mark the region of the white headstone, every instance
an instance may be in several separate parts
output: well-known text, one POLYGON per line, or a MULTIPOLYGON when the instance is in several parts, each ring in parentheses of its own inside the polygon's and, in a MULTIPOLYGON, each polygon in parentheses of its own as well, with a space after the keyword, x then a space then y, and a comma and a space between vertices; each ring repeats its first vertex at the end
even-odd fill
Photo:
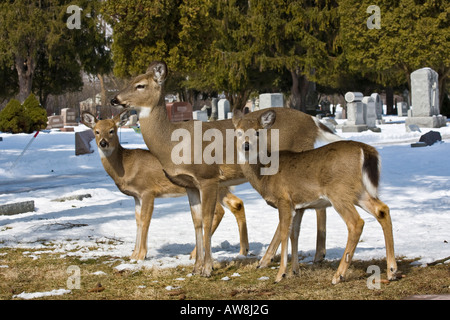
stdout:
POLYGON ((363 94, 359 92, 347 92, 345 95, 345 99, 347 102, 347 121, 342 127, 342 132, 359 132, 364 131, 368 129, 368 127, 365 122, 364 113, 364 105, 362 101, 363 97, 363 94))
POLYGON ((364 104, 364 117, 366 125, 370 128, 372 128, 376 127, 376 123, 377 117, 376 119, 375 103, 374 99, 370 96, 367 96, 362 99, 362 103, 364 104))
POLYGON ((362 93, 358 92, 348 92, 345 94, 345 98, 346 102, 351 102, 362 101, 363 95, 362 93))
POLYGON ((411 95, 413 111, 412 113, 413 117, 426 117, 440 114, 439 113, 439 90, 438 73, 430 68, 422 68, 411 73, 411 95))
POLYGON ((408 112, 408 117, 405 122, 405 125, 408 126, 412 124, 416 124, 420 127, 437 128, 446 126, 446 117, 439 114, 440 111, 439 106, 439 89, 438 74, 430 68, 422 68, 411 73, 411 111, 408 112))
POLYGON ((220 99, 218 103, 218 119, 220 120, 227 119, 227 115, 229 111, 230 113, 230 104, 228 100, 226 99, 220 99))
POLYGON ((266 93, 264 94, 260 94, 259 99, 259 109, 269 108, 274 107, 283 107, 283 94, 279 93, 266 93))
POLYGON ((198 111, 193 111, 193 120, 197 120, 204 121, 204 122, 208 121, 208 117, 207 112, 206 110, 202 111, 203 110, 196 110, 198 111))
POLYGON ((408 110, 407 103, 405 102, 397 102, 397 112, 398 116, 407 116, 408 114, 408 110))
POLYGON ((376 118, 377 120, 381 120, 382 119, 383 109, 383 103, 379 94, 377 93, 372 93, 371 96, 374 100, 375 106, 376 118))
POLYGON ((348 102, 347 105, 347 124, 352 125, 356 125, 365 124, 364 117, 364 107, 363 103, 359 101, 354 101, 356 102, 348 102))

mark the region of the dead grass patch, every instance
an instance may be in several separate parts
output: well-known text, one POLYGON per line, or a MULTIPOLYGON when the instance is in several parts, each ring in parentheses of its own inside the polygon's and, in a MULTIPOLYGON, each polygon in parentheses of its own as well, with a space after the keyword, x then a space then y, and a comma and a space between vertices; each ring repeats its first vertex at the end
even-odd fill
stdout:
POLYGON ((44 292, 67 287, 67 280, 71 274, 66 271, 69 266, 78 266, 81 273, 81 282, 80 289, 72 289, 70 294, 46 297, 41 299, 76 300, 141 300, 145 299, 158 300, 297 300, 301 299, 316 300, 397 300, 411 295, 424 294, 450 294, 450 269, 448 264, 438 264, 425 267, 419 267, 411 265, 412 260, 399 259, 398 266, 405 276, 402 280, 386 283, 380 283, 380 289, 372 290, 367 288, 367 278, 371 275, 366 273, 368 266, 375 265, 380 266, 382 279, 385 279, 385 260, 360 261, 352 262, 346 281, 335 286, 330 283, 338 262, 328 261, 317 264, 301 264, 299 276, 290 276, 277 284, 273 283, 278 267, 278 263, 273 263, 269 268, 257 269, 257 260, 253 258, 215 263, 215 270, 212 277, 189 276, 193 267, 181 267, 166 269, 148 269, 118 272, 114 267, 128 259, 107 256, 84 260, 77 257, 64 256, 64 258, 50 250, 40 254, 35 250, 1 248, 0 253, 0 300, 18 299, 12 297, 23 292, 44 292))

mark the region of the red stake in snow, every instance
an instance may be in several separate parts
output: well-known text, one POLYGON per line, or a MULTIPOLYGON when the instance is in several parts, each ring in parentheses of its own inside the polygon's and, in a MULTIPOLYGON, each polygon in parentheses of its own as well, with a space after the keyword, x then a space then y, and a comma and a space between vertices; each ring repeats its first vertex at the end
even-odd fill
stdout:
POLYGON ((37 131, 33 136, 31 140, 29 142, 25 147, 22 152, 15 161, 12 165, 9 170, 10 171, 14 168, 18 161, 23 155, 26 151, 37 136, 39 133, 39 131, 37 131))

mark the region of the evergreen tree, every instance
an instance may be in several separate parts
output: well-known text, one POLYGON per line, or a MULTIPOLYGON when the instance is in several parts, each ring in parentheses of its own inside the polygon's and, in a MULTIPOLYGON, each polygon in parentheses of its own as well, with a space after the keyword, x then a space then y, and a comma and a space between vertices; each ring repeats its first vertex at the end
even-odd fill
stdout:
POLYGON ((441 104, 443 100, 447 80, 450 75, 450 4, 448 0, 437 1, 433 0, 383 0, 376 3, 380 10, 380 28, 369 28, 367 21, 374 12, 367 14, 367 8, 375 3, 368 1, 341 0, 338 5, 341 18, 340 29, 341 45, 350 70, 366 76, 383 85, 393 87, 405 83, 410 87, 410 75, 414 70, 428 66, 438 72, 441 104))
POLYGON ((18 100, 12 98, 8 103, 4 109, 0 113, 0 131, 14 133, 30 133, 31 127, 31 121, 30 117, 26 113, 25 109, 18 100))
POLYGON ((46 128, 48 119, 47 114, 44 108, 40 106, 39 102, 35 95, 31 93, 24 102, 23 105, 24 110, 30 119, 30 129, 29 127, 30 132, 41 130, 46 128))
POLYGON ((104 31, 101 31, 99 16, 102 0, 80 0, 76 1, 68 0, 12 0, 0 2, 0 66, 0 70, 15 70, 17 75, 15 84, 18 88, 18 98, 22 103, 32 91, 38 94, 44 107, 46 98, 50 94, 61 94, 65 92, 79 90, 81 86, 81 68, 91 74, 106 74, 111 71, 112 63, 108 46, 109 41, 104 31), (81 23, 79 28, 69 28, 67 23, 71 15, 67 10, 70 5, 76 5, 81 9, 80 14, 81 23))

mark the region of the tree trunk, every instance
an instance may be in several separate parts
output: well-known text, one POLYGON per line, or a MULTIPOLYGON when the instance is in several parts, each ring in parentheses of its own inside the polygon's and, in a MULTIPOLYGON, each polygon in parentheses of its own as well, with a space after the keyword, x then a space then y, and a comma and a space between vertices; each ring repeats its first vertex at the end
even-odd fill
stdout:
POLYGON ((290 107, 301 111, 306 113, 306 100, 308 92, 309 86, 309 81, 305 75, 299 75, 298 70, 290 70, 292 81, 291 94, 289 104, 290 107))
POLYGON ((290 70, 292 81, 291 94, 289 103, 289 107, 299 110, 301 110, 301 95, 299 89, 299 82, 297 72, 294 70, 290 70))
POLYGON ((31 93, 33 77, 36 64, 33 58, 29 56, 25 57, 15 56, 15 66, 18 74, 19 90, 18 99, 22 104, 31 93))
POLYGON ((305 112, 307 111, 307 97, 309 90, 310 86, 310 82, 309 81, 305 75, 301 75, 299 78, 300 99, 300 111, 305 112))
POLYGON ((390 115, 394 114, 394 100, 393 102, 394 95, 393 88, 391 87, 387 87, 386 90, 386 100, 387 110, 387 114, 390 115))
POLYGON ((98 79, 99 77, 100 87, 100 105, 101 103, 100 111, 100 115, 101 119, 108 119, 112 117, 112 112, 111 107, 107 104, 106 99, 107 99, 106 94, 106 89, 104 81, 104 76, 101 74, 97 74, 98 79))

